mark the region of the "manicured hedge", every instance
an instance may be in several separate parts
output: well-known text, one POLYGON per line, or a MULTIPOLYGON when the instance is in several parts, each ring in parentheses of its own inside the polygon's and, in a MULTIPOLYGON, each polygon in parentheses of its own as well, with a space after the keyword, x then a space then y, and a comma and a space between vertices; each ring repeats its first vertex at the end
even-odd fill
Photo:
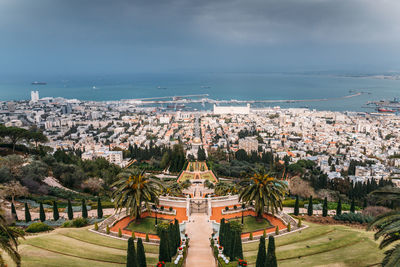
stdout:
POLYGON ((53 228, 44 223, 40 222, 36 222, 29 225, 25 231, 31 233, 36 233, 40 232, 49 231, 53 230, 53 228))
POLYGON ((333 218, 336 220, 340 221, 344 221, 352 223, 352 222, 363 223, 368 223, 372 221, 373 219, 373 217, 359 213, 343 213, 340 215, 335 215, 333 218))

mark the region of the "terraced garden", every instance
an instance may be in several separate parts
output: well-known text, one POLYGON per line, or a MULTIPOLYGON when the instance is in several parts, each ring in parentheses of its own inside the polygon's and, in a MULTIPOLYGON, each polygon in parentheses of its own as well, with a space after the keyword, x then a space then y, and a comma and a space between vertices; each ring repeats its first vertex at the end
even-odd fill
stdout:
MULTIPOLYGON (((49 233, 32 236, 28 236, 25 240, 22 240, 19 248, 22 258, 22 266, 27 267, 41 266, 46 267, 52 267, 61 266, 70 267, 75 266, 79 267, 94 266, 104 267, 119 266, 124 266, 126 263, 126 257, 127 241, 117 239, 97 234, 89 231, 87 227, 78 229, 72 228, 61 228, 49 233)), ((158 260, 158 245, 154 245, 144 244, 148 266, 154 266, 158 260)), ((14 266, 11 261, 7 260, 10 266, 14 266)))
MULTIPOLYGON (((139 222, 137 225, 136 220, 132 221, 127 227, 128 230, 131 230, 135 232, 145 233, 152 234, 157 234, 157 230, 155 226, 155 218, 151 217, 147 217, 140 220, 140 224, 139 222)), ((157 222, 160 223, 165 222, 163 223, 168 223, 171 221, 167 220, 158 218, 157 222)))
MULTIPOLYGON (((284 236, 276 238, 276 251, 279 267, 290 266, 352 266, 356 267, 373 265, 379 263, 383 257, 383 253, 378 249, 378 245, 373 239, 373 233, 344 226, 336 225, 319 225, 307 223, 310 227, 304 230, 284 236)), ((258 246, 258 241, 256 242, 243 244, 244 256, 250 266, 254 266, 256 261, 258 246)))

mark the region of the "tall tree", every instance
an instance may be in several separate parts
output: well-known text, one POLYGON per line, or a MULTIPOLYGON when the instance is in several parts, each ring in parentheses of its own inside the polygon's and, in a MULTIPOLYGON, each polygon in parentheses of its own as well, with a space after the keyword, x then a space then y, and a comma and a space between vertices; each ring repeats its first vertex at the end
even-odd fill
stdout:
POLYGON ((86 204, 85 199, 82 199, 82 217, 84 218, 88 218, 88 213, 86 204))
POLYGON ((56 222, 59 218, 59 213, 57 203, 56 201, 53 201, 53 217, 56 222))
POLYGON ((18 218, 15 206, 14 207, 14 203, 11 203, 11 212, 12 218, 16 220, 17 222, 18 220, 18 218))
POLYGON ((241 192, 239 196, 239 200, 248 204, 255 202, 255 210, 259 218, 261 217, 266 207, 266 212, 275 213, 282 209, 282 202, 284 197, 287 190, 287 186, 285 182, 271 177, 263 171, 253 175, 250 180, 250 185, 244 188, 241 192))
POLYGON ((224 246, 224 242, 223 238, 224 239, 225 224, 225 220, 223 217, 220 222, 219 235, 219 244, 222 246, 224 246))
POLYGON ((121 210, 126 207, 126 213, 132 216, 139 220, 142 210, 143 203, 147 210, 150 210, 150 203, 155 203, 153 204, 158 205, 159 201, 159 196, 163 190, 163 186, 159 181, 149 178, 145 176, 143 171, 133 170, 125 170, 118 175, 119 180, 115 182, 112 186, 117 188, 112 194, 115 204, 117 210, 121 210))
POLYGON ((67 212, 69 221, 70 220, 72 220, 74 216, 73 215, 73 210, 72 205, 70 200, 68 198, 67 212))
POLYGON ((25 220, 26 222, 30 222, 31 220, 31 216, 28 205, 29 204, 25 203, 25 220))
POLYGON ((168 227, 168 235, 169 247, 170 253, 169 253, 171 257, 175 256, 177 251, 176 244, 176 239, 174 238, 175 236, 174 226, 171 222, 168 227))
POLYGON ((40 203, 40 221, 43 222, 46 220, 45 212, 44 210, 43 203, 40 203))
POLYGON ((97 215, 100 220, 103 216, 103 211, 100 196, 97 200, 97 215))
POLYGON ((134 241, 132 237, 131 236, 128 240, 127 255, 127 262, 126 267, 138 267, 137 257, 135 249, 134 241))
POLYGON ((137 245, 137 257, 138 267, 145 267, 147 266, 146 261, 145 251, 144 248, 143 243, 141 238, 138 238, 137 245))
POLYGON ((328 213, 328 204, 327 197, 324 198, 323 206, 322 215, 323 217, 327 217, 328 213))
POLYGON ((274 238, 273 236, 269 236, 268 248, 266 258, 266 265, 264 266, 273 267, 277 267, 277 260, 275 252, 275 245, 274 238))
POLYGON ((179 247, 181 243, 180 230, 179 223, 177 219, 175 219, 174 222, 175 236, 176 244, 176 248, 180 248, 179 247))
POLYGON ((313 214, 313 201, 312 196, 311 194, 309 199, 307 211, 308 216, 312 216, 313 214))
POLYGON ((160 235, 159 256, 159 261, 170 262, 171 262, 170 250, 169 248, 168 233, 167 229, 162 229, 160 235))
POLYGON ((299 198, 297 194, 296 197, 294 208, 294 215, 298 216, 299 214, 299 198))
POLYGON ((259 244, 257 256, 256 263, 256 267, 265 267, 266 257, 265 236, 261 236, 259 244))
POLYGON ((336 213, 336 215, 341 215, 342 213, 342 208, 341 199, 340 196, 337 204, 336 213))

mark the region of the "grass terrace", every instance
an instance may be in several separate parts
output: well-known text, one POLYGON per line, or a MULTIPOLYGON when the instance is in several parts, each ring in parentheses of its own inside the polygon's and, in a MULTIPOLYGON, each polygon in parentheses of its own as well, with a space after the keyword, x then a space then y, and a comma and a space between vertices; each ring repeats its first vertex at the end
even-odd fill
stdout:
POLYGON ((209 180, 209 181, 214 183, 215 182, 216 182, 214 177, 212 173, 210 172, 212 171, 207 171, 209 172, 202 173, 200 174, 200 178, 202 179, 209 180))
MULTIPOLYGON (((97 234, 87 230, 91 227, 83 228, 60 228, 48 233, 30 236, 27 236, 25 240, 21 240, 19 251, 22 257, 22 266, 27 267, 34 267, 38 266, 45 267, 56 267, 60 266, 67 267, 85 267, 90 266, 103 267, 126 266, 126 257, 127 241, 117 239, 97 234)), ((144 244, 148 266, 154 266, 158 261, 158 244, 144 244)), ((5 252, 4 255, 9 267, 16 266, 10 260, 5 252)))
POLYGON ((187 180, 193 180, 195 176, 195 174, 193 173, 183 172, 180 177, 179 180, 179 182, 183 182, 187 180))
MULTIPOLYGON (((152 234, 157 234, 157 231, 155 225, 155 218, 151 217, 148 217, 140 219, 140 221, 133 220, 126 228, 128 230, 130 230, 136 232, 152 234)), ((162 219, 158 218, 157 221, 159 223, 166 222, 164 223, 168 223, 171 221, 164 219, 162 219)))
MULTIPOLYGON (((242 228, 243 233, 252 232, 259 230, 262 230, 268 228, 273 227, 271 223, 266 219, 265 218, 259 219, 256 218, 252 216, 244 216, 244 221, 243 230, 242 228)), ((236 217, 238 218, 234 218, 227 220, 230 221, 239 221, 237 222, 241 223, 241 217, 236 217)))
MULTIPOLYGON (((383 257, 383 253, 378 247, 378 243, 373 240, 373 232, 367 232, 362 229, 357 229, 340 225, 319 225, 306 222, 310 227, 306 229, 276 238, 276 253, 279 267, 300 266, 348 266, 353 267, 379 265, 383 257)), ((248 243, 243 243, 244 258, 248 261, 249 266, 255 266, 259 241, 248 243)))

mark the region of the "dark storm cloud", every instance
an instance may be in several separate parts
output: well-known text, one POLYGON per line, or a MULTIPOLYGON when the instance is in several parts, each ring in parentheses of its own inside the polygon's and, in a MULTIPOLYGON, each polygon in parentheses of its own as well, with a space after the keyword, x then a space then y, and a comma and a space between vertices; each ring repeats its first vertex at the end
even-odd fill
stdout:
MULTIPOLYGON (((40 69, 65 68, 111 69, 115 71, 144 69, 149 70, 184 68, 189 67, 203 69, 211 63, 220 69, 237 64, 244 68, 248 65, 258 67, 278 62, 283 65, 307 58, 316 64, 327 65, 331 63, 340 64, 341 57, 348 64, 361 64, 368 61, 372 63, 382 58, 388 57, 400 43, 400 1, 394 0, 205 0, 188 1, 178 0, 142 0, 136 1, 117 0, 0 0, 0 32, 2 39, 0 46, 3 60, 0 64, 1 69, 31 69, 35 66, 40 69), (320 62, 314 58, 319 55, 320 62), (348 55, 354 55, 349 61, 348 55), (333 54, 330 58, 326 53, 333 54)), ((400 57, 391 55, 390 60, 396 62, 400 57)), ((389 61, 382 60, 376 64, 385 64, 389 61)))

